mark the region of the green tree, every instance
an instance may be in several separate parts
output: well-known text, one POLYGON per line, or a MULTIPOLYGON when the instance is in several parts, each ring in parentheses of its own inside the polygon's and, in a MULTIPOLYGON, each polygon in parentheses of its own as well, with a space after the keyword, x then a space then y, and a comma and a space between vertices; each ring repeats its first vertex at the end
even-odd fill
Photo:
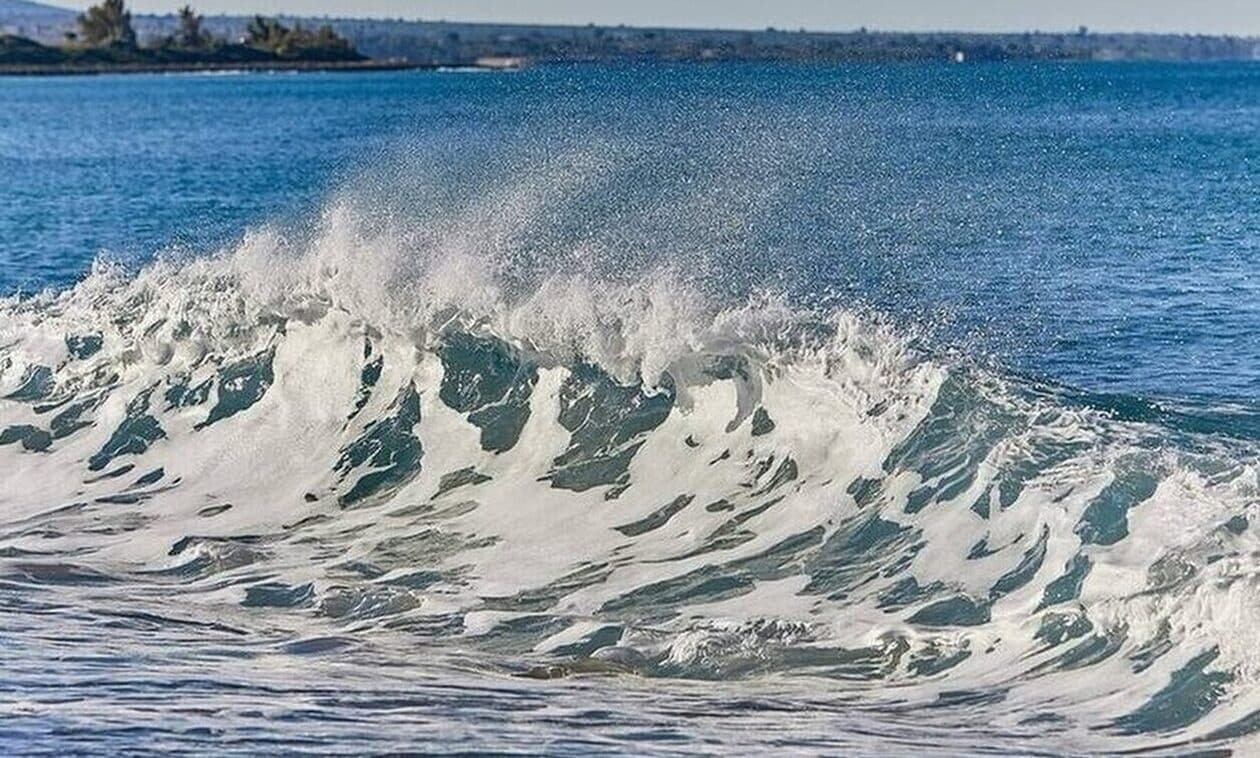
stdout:
POLYGON ((249 23, 247 27, 247 41, 249 45, 265 49, 276 50, 283 46, 290 33, 289 29, 281 24, 278 20, 261 16, 256 16, 249 23))
POLYGON ((180 47, 197 49, 209 47, 213 44, 213 37, 204 29, 202 16, 196 13, 191 6, 186 5, 178 10, 178 28, 173 38, 174 44, 180 47))
POLYGON ((89 45, 96 46, 118 45, 132 47, 136 46, 136 35, 131 23, 131 13, 126 9, 125 0, 104 0, 99 4, 92 7, 78 17, 78 22, 80 29, 80 38, 89 45))
POLYGON ((350 41, 336 33, 334 29, 329 25, 322 25, 312 37, 308 37, 307 44, 311 46, 334 51, 349 51, 353 49, 350 41))
POLYGON ((309 55, 313 52, 339 57, 354 56, 356 51, 347 39, 337 34, 330 25, 324 25, 314 32, 299 25, 290 28, 273 18, 255 16, 247 26, 247 44, 253 47, 269 51, 283 57, 298 55, 309 55))

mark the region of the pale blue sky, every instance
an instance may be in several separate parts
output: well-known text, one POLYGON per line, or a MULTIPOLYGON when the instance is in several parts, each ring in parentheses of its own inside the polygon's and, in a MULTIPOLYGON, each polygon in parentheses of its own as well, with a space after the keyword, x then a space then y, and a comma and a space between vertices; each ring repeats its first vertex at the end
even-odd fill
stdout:
MULTIPOLYGON (((354 0, 192 0, 193 5, 205 13, 289 13, 307 15, 375 16, 457 20, 556 23, 582 23, 749 28, 775 27, 838 30, 867 26, 873 29, 1042 30, 1073 29, 1082 24, 1107 31, 1164 31, 1260 35, 1260 0, 354 0)), ((170 11, 185 0, 130 0, 138 12, 170 11)), ((56 4, 83 8, 93 0, 62 0, 56 4)))

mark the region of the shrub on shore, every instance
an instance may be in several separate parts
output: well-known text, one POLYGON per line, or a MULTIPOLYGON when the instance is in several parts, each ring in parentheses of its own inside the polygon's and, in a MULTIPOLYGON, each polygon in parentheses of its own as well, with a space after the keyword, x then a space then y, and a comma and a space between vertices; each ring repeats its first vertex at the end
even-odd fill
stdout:
POLYGON ((312 31, 297 24, 291 28, 272 18, 257 16, 250 25, 247 36, 235 45, 212 35, 205 27, 203 17, 188 4, 179 9, 175 32, 142 46, 138 41, 126 0, 103 0, 78 16, 78 31, 67 34, 66 44, 59 47, 46 46, 26 38, 0 34, 0 65, 21 66, 198 65, 282 62, 304 62, 319 63, 366 60, 347 39, 339 35, 328 24, 312 31))

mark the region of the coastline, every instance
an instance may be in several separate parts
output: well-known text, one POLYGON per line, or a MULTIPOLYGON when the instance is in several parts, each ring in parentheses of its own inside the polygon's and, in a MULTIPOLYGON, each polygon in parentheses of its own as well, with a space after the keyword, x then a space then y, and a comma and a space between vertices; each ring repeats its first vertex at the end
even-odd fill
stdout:
POLYGON ((126 74, 226 72, 260 73, 265 72, 371 72, 434 69, 438 66, 398 59, 394 60, 327 61, 266 61, 176 62, 96 63, 0 64, 0 77, 9 76, 37 77, 42 76, 70 76, 126 74))

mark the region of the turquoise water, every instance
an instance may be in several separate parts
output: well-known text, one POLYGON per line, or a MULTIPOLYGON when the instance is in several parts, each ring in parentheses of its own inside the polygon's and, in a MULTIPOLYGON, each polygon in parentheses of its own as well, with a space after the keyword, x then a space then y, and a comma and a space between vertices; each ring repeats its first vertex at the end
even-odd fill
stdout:
POLYGON ((0 646, 0 746, 7 752, 308 749, 689 753, 772 751, 1069 754, 1256 750, 1260 588, 1260 182, 1260 66, 1135 64, 834 66, 726 64, 545 67, 518 72, 0 78, 0 646))

